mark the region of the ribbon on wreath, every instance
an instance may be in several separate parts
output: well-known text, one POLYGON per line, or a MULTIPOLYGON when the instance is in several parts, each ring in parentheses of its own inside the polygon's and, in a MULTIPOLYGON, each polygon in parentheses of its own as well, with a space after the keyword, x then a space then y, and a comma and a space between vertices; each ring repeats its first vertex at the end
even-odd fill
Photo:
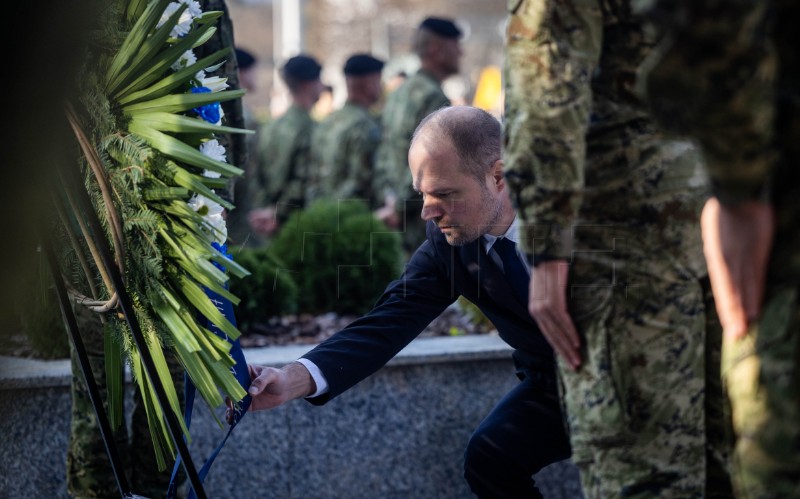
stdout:
MULTIPOLYGON (((216 325, 204 317, 204 326, 213 333, 231 343, 230 354, 236 364, 230 369, 246 392, 251 382, 247 363, 244 356, 239 339, 232 340, 216 325)), ((235 404, 232 411, 229 415, 229 429, 217 447, 210 455, 198 472, 199 479, 203 482, 211 466, 235 427, 247 411, 252 398, 247 394, 239 403, 235 404)), ((204 287, 204 290, 211 301, 230 323, 237 327, 233 305, 229 300, 204 287)), ((185 373, 185 410, 184 417, 186 428, 190 427, 196 387, 185 373)), ((175 499, 177 492, 176 478, 181 465, 181 459, 179 454, 175 462, 166 496, 167 499, 175 499)), ((228 252, 227 245, 213 242, 212 246, 229 259, 233 260, 232 255, 228 252)), ((216 262, 211 262, 221 270, 226 271, 225 267, 216 262)), ((197 499, 193 490, 188 495, 188 499, 197 499)))

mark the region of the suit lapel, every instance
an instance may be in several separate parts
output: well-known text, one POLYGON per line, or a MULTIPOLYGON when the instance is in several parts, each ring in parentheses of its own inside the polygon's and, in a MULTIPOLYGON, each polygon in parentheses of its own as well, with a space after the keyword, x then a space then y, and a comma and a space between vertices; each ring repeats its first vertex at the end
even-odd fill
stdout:
POLYGON ((522 305, 514 295, 512 290, 501 269, 486 252, 483 246, 482 238, 456 249, 470 279, 468 289, 473 290, 481 300, 491 300, 526 319, 530 318, 526 307, 522 305))

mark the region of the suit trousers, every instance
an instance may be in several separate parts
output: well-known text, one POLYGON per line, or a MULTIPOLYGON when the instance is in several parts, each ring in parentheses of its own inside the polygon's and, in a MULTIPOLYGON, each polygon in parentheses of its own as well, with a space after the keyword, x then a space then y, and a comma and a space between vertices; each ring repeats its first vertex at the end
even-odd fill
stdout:
POLYGON ((554 373, 522 368, 518 373, 523 380, 499 402, 473 433, 465 453, 465 477, 473 492, 480 498, 541 498, 532 476, 547 465, 568 458, 570 454, 570 446, 562 416, 554 373))

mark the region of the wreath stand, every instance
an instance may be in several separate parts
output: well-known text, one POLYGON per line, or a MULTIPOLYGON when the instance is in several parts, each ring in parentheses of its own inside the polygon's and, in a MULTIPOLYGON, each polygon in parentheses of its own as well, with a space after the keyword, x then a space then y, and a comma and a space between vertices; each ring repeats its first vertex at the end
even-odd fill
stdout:
MULTIPOLYGON (((75 196, 75 201, 81 214, 85 216, 102 260, 109 273, 115 289, 121 314, 125 317, 140 354, 148 380, 153 385, 159 404, 166 419, 166 423, 191 486, 198 499, 206 499, 204 488, 190 454, 177 417, 170 409, 165 390, 157 374, 155 365, 135 314, 121 275, 111 252, 98 217, 89 200, 88 195, 76 177, 75 170, 68 168, 58 168, 59 174, 65 181, 61 188, 69 189, 75 196)), ((132 492, 113 435, 110 422, 103 405, 103 401, 99 392, 70 302, 66 287, 50 240, 45 237, 43 246, 54 280, 59 303, 67 331, 74 347, 96 416, 117 484, 123 499, 142 497, 132 492)), ((73 231, 72 227, 66 226, 66 231, 73 231)))

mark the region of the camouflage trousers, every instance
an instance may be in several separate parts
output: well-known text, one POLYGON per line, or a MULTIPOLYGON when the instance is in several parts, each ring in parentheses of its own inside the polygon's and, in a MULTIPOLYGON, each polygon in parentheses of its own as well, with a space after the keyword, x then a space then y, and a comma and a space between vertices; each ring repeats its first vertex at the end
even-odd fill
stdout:
POLYGON ((751 499, 800 498, 800 309, 797 289, 785 288, 773 290, 766 301, 760 321, 752 327, 747 336, 740 340, 725 340, 723 344, 723 379, 731 403, 732 421, 737 439, 733 458, 734 482, 737 497, 751 499))
MULTIPOLYGON (((70 433, 66 458, 67 488, 70 495, 76 498, 119 498, 120 494, 86 385, 83 378, 74 348, 71 348, 72 381, 71 386, 72 401, 70 433)), ((133 396, 133 409, 130 419, 130 435, 125 424, 115 431, 115 442, 134 493, 151 498, 164 497, 171 473, 171 462, 165 471, 158 470, 144 406, 137 388, 133 396)), ((75 313, 93 373, 104 402, 104 410, 108 413, 103 346, 104 339, 103 327, 96 314, 76 305, 75 313)), ((183 405, 183 370, 175 358, 167 356, 167 361, 183 405)))
POLYGON ((571 313, 582 336, 583 364, 577 373, 563 363, 559 365, 562 395, 574 460, 579 468, 585 495, 589 498, 691 498, 732 496, 728 467, 730 440, 726 433, 722 389, 719 375, 721 332, 707 280, 666 280, 649 275, 634 284, 599 287, 573 285, 581 279, 572 278, 571 313))

